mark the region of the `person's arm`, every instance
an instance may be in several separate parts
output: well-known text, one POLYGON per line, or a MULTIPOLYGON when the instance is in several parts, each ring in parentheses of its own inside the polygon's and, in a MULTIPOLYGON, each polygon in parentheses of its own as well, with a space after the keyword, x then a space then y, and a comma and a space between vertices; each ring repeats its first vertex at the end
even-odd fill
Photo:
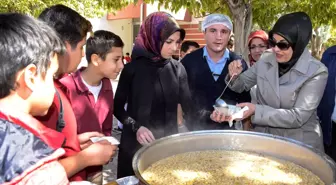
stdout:
POLYGON ((263 125, 267 126, 285 128, 298 128, 308 121, 316 110, 319 104, 323 94, 326 85, 328 74, 327 70, 324 68, 320 68, 317 74, 305 82, 300 89, 298 93, 296 101, 293 108, 289 109, 278 109, 265 105, 256 104, 255 113, 252 117, 252 123, 259 125, 263 125))
POLYGON ((191 96, 191 93, 189 87, 187 74, 185 69, 183 65, 179 64, 178 63, 180 72, 179 75, 179 102, 181 105, 183 113, 184 111, 185 123, 186 127, 191 131, 193 130, 193 125, 192 125, 194 117, 195 112, 191 96))
MULTIPOLYGON (((251 102, 251 98, 250 91, 251 88, 247 89, 249 90, 244 89, 246 90, 242 92, 237 94, 237 102, 240 103, 247 102, 251 102)), ((242 58, 242 60, 243 74, 249 69, 245 61, 242 58)))
POLYGON ((83 150, 75 155, 64 158, 59 160, 59 161, 64 168, 68 177, 71 177, 80 171, 87 167, 92 166, 103 165, 107 163, 112 157, 115 153, 117 148, 117 146, 111 145, 108 141, 104 140, 99 142, 98 142, 91 145, 87 148, 83 150))
POLYGON ((131 64, 132 63, 125 65, 125 67, 122 71, 119 80, 114 100, 114 114, 117 119, 123 124, 127 125, 130 124, 130 118, 132 119, 128 113, 126 112, 125 108, 124 108, 128 98, 131 87, 133 73, 132 70, 133 70, 131 64))
POLYGON ((136 128, 133 131, 136 136, 139 143, 143 145, 147 144, 155 140, 155 139, 151 131, 145 127, 138 123, 127 113, 124 107, 126 102, 129 97, 129 93, 131 89, 131 85, 133 76, 133 68, 132 63, 125 65, 125 67, 122 72, 120 76, 119 82, 116 93, 114 101, 114 113, 117 119, 123 124, 132 126, 132 128, 136 128))
MULTIPOLYGON (((228 86, 230 89, 238 93, 241 93, 245 91, 249 91, 253 86, 257 84, 257 67, 258 63, 256 63, 256 64, 249 68, 247 70, 240 74, 238 74, 238 77, 233 77, 233 78, 230 83, 228 86)), ((230 75, 230 71, 229 73, 225 79, 227 85, 232 77, 230 75)), ((233 65, 234 62, 233 62, 229 64, 232 65, 233 65)))
POLYGON ((112 108, 111 108, 107 116, 102 125, 102 131, 105 136, 111 136, 112 132, 113 122, 113 115, 112 108))

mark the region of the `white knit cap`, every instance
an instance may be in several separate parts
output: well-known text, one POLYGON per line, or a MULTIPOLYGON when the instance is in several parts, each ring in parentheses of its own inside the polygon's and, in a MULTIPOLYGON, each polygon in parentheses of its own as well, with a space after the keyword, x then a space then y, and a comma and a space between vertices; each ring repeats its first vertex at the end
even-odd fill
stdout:
POLYGON ((202 31, 204 32, 206 28, 207 28, 213 25, 217 24, 221 24, 225 26, 229 29, 232 30, 233 26, 231 19, 227 16, 222 14, 211 14, 207 16, 202 23, 202 31))

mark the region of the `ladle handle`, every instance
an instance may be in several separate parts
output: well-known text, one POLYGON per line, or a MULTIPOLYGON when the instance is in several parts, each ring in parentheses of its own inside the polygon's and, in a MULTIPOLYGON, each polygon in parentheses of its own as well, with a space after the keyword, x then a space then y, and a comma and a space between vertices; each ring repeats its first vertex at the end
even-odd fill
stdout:
POLYGON ((232 80, 237 74, 235 72, 229 80, 226 86, 220 95, 217 99, 217 100, 221 98, 221 97, 224 93, 228 86, 232 80))

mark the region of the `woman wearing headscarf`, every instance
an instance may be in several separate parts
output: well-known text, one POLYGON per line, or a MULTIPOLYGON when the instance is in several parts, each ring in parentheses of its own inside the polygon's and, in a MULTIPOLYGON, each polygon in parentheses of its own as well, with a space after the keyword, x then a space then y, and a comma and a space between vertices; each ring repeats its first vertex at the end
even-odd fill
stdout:
POLYGON ((268 43, 268 35, 265 31, 261 30, 258 30, 251 33, 250 34, 248 38, 249 59, 250 66, 251 66, 260 59, 261 56, 264 51, 269 48, 268 43))
MULTIPOLYGON (((268 39, 268 35, 265 31, 261 30, 258 30, 251 33, 250 34, 248 38, 248 43, 249 53, 248 58, 249 56, 249 62, 250 66, 254 65, 260 58, 264 51, 269 48, 268 39)), ((256 86, 253 86, 250 91, 251 97, 251 101, 252 103, 256 103, 256 86)))
POLYGON ((261 57, 258 62, 242 74, 241 65, 239 61, 230 64, 226 83, 231 76, 235 76, 233 81, 228 85, 231 89, 237 92, 248 90, 252 87, 257 84, 257 90, 256 94, 257 104, 244 103, 237 105, 241 107, 247 106, 249 110, 244 112, 243 118, 247 118, 251 116, 252 123, 257 131, 281 136, 294 139, 300 141, 323 151, 323 142, 321 129, 316 112, 324 91, 328 76, 327 68, 320 62, 313 58, 306 47, 311 37, 312 31, 312 24, 308 15, 302 12, 298 12, 284 15, 280 17, 269 34, 271 50, 267 50, 261 57))
POLYGON ((162 137, 178 133, 177 116, 177 105, 180 103, 186 115, 191 115, 191 97, 186 72, 181 63, 174 60, 172 56, 178 48, 178 46, 185 36, 185 31, 181 29, 172 16, 163 12, 157 12, 149 15, 141 26, 140 31, 136 39, 132 54, 132 61, 126 65, 121 74, 115 97, 115 115, 124 125, 123 131, 121 137, 121 142, 119 146, 118 171, 117 178, 134 175, 132 167, 132 159, 136 151, 142 146, 162 137), (125 111, 124 106, 127 101, 127 111, 125 111))

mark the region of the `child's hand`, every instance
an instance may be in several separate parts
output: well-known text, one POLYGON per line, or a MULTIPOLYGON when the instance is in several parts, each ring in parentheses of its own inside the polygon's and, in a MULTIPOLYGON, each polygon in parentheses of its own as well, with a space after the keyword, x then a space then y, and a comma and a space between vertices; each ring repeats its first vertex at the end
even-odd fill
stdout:
POLYGON ((111 145, 107 140, 103 140, 92 144, 88 147, 82 152, 85 156, 84 158, 90 161, 90 166, 103 165, 109 162, 115 154, 117 150, 118 147, 114 145, 111 145))
POLYGON ((89 139, 92 137, 103 137, 104 135, 98 132, 85 132, 87 133, 83 133, 78 135, 78 139, 80 144, 80 146, 82 150, 88 147, 92 144, 93 144, 91 140, 89 139))

